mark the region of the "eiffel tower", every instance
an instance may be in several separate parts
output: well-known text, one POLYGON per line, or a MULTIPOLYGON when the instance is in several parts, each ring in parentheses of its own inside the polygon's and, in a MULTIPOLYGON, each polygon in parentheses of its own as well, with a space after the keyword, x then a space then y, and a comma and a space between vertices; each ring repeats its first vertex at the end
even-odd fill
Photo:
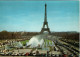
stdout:
POLYGON ((44 33, 42 32, 46 31, 50 34, 51 34, 50 30, 48 26, 47 18, 47 14, 46 9, 47 5, 45 3, 45 16, 43 25, 42 29, 40 33, 44 33), (45 27, 46 25, 46 29, 45 27))

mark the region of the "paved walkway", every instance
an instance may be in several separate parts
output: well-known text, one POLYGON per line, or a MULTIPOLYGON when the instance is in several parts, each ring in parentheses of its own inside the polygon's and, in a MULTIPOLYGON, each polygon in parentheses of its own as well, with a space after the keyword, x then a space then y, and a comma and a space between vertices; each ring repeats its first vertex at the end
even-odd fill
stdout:
MULTIPOLYGON (((24 53, 24 54, 28 52, 29 54, 31 50, 32 49, 19 49, 19 53, 24 53)), ((45 50, 39 50, 41 49, 38 50, 40 54, 43 53, 47 53, 47 51, 45 50)), ((58 51, 58 52, 53 50, 52 53, 53 54, 60 54, 62 53, 58 51)), ((18 50, 14 50, 14 53, 18 53, 18 50)), ((35 53, 37 51, 35 50, 32 52, 35 53)), ((50 51, 50 53, 51 53, 51 52, 50 51)))
MULTIPOLYGON (((0 56, 1 57, 37 57, 35 56, 0 56)), ((40 57, 42 56, 37 56, 40 57)))

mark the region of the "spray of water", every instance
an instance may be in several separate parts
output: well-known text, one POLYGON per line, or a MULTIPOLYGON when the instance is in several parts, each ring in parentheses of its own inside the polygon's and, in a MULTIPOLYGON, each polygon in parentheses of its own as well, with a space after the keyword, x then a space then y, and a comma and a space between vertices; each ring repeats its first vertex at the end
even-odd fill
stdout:
POLYGON ((41 47, 44 42, 43 36, 42 35, 38 35, 33 37, 32 37, 27 44, 27 45, 31 45, 31 47, 37 47, 39 44, 41 47))
POLYGON ((23 46, 21 43, 22 42, 14 42, 12 45, 12 46, 17 47, 19 48, 23 46))
MULTIPOLYGON (((54 46, 54 42, 53 41, 48 43, 45 39, 47 39, 49 37, 47 36, 48 35, 47 33, 42 34, 34 36, 29 41, 29 42, 26 43, 26 46, 30 46, 32 49, 33 47, 38 47, 38 46, 42 48, 45 48, 45 46, 47 47, 47 46, 54 46)), ((49 38, 50 38, 50 37, 49 38)))

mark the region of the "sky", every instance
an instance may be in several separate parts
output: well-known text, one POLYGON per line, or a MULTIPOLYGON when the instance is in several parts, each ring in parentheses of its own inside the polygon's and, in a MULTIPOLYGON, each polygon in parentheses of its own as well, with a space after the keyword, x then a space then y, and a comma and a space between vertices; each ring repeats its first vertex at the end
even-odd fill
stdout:
POLYGON ((47 5, 47 17, 48 25, 50 29, 50 31, 55 31, 59 32, 66 31, 79 31, 79 2, 77 1, 45 1, 47 2, 43 1, 0 1, 0 31, 6 30, 9 31, 21 31, 36 32, 40 32, 42 28, 44 20, 44 16, 45 10, 44 12, 45 8, 45 2, 47 5))

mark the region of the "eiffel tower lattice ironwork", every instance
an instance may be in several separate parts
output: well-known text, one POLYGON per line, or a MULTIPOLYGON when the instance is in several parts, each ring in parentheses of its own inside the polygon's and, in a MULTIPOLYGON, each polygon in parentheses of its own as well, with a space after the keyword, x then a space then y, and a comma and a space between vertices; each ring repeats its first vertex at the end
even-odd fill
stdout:
POLYGON ((46 9, 47 5, 45 3, 45 14, 43 26, 41 32, 42 34, 45 30, 46 31, 50 34, 51 34, 50 30, 48 26, 47 18, 47 14, 46 9), (46 25, 46 29, 45 27, 46 25))

